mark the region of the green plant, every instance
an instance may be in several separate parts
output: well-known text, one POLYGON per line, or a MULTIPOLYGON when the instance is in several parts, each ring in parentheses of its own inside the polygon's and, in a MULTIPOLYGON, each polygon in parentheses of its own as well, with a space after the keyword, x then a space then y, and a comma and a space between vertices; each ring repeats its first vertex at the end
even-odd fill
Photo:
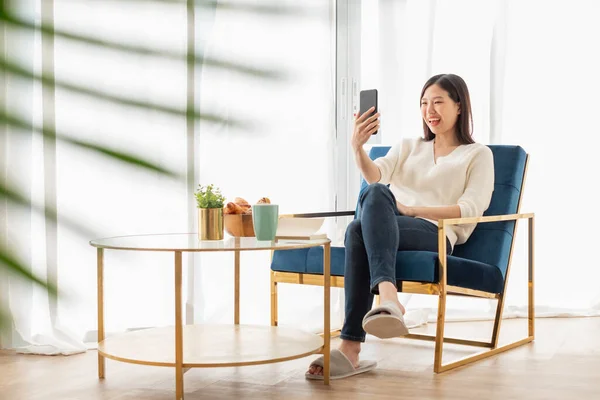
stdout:
POLYGON ((221 193, 219 188, 215 188, 213 184, 209 184, 208 186, 204 187, 201 185, 199 185, 199 189, 195 192, 195 196, 197 201, 197 208, 223 208, 225 200, 225 197, 221 193))

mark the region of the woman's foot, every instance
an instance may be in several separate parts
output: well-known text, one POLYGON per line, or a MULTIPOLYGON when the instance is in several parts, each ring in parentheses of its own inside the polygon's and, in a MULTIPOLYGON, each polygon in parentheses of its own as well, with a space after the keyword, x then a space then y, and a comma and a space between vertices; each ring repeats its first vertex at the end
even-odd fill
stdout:
MULTIPOLYGON (((342 341, 338 349, 350 360, 354 368, 358 368, 359 362, 359 355, 361 348, 361 343, 353 341, 346 340, 342 340, 342 341)), ((309 367, 308 373, 312 375, 323 375, 323 369, 319 366, 313 365, 309 367)))
MULTIPOLYGON (((386 303, 384 302, 390 301, 394 302, 396 305, 400 310, 403 316, 406 312, 406 311, 404 307, 399 301, 397 298, 386 299, 382 298, 381 300, 381 304, 386 303)), ((389 314, 388 312, 382 311, 381 314, 389 314)))
MULTIPOLYGON (((402 313, 404 315, 406 311, 403 305, 399 302, 398 297, 398 293, 396 287, 392 283, 388 282, 381 282, 378 286, 380 299, 380 303, 382 304, 389 301, 394 302, 399 309, 402 313)), ((390 314, 385 312, 381 312, 384 314, 390 314)))
POLYGON ((405 309, 399 301, 397 297, 396 286, 389 282, 383 282, 379 284, 380 305, 372 309, 363 317, 362 326, 364 331, 372 335, 381 339, 385 339, 404 336, 410 333, 404 320, 405 309))

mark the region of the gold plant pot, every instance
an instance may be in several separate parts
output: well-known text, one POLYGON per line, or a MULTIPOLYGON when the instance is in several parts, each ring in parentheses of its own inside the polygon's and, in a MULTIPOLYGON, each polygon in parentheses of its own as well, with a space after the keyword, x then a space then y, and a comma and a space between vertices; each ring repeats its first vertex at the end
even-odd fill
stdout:
POLYGON ((222 240, 224 235, 223 214, 223 208, 199 208, 198 219, 199 232, 198 234, 200 240, 222 240))

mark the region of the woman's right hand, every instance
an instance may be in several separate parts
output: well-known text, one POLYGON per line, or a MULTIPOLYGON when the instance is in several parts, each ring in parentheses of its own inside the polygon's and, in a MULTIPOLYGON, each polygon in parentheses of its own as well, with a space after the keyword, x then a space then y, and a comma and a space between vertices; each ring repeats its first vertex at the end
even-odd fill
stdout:
POLYGON ((372 134, 379 129, 379 119, 380 113, 370 115, 375 111, 373 106, 361 115, 358 115, 354 123, 354 128, 351 143, 352 147, 355 152, 362 148, 363 145, 368 141, 372 134))

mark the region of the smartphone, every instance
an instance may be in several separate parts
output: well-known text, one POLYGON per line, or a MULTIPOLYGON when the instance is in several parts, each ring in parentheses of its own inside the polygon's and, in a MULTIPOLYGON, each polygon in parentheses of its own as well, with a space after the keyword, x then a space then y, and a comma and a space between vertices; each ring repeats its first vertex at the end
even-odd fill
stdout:
MULTIPOLYGON (((370 89, 368 90, 364 90, 360 91, 360 104, 359 111, 361 115, 369 109, 369 108, 374 107, 374 111, 371 115, 378 113, 378 93, 376 89, 370 89)), ((378 133, 376 130, 373 134, 374 135, 378 133)))

